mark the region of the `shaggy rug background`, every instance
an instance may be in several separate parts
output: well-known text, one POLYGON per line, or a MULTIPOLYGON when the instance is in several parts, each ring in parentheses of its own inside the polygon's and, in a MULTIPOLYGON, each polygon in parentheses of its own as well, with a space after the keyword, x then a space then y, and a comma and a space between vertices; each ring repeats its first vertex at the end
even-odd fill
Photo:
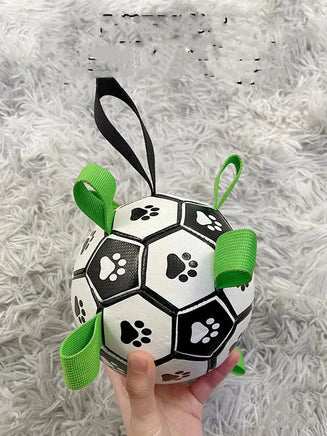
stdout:
MULTIPOLYGON (((190 9, 215 14, 213 34, 222 44, 216 66, 216 78, 211 80, 199 75, 195 65, 190 63, 187 73, 179 78, 164 78, 158 69, 135 82, 133 76, 115 76, 134 99, 152 138, 156 154, 158 191, 213 203, 213 180, 223 162, 232 152, 242 155, 244 167, 240 180, 221 210, 234 228, 247 227, 254 229, 258 236, 255 303, 253 317, 242 342, 247 370, 244 376, 229 375, 206 403, 203 416, 204 435, 270 435, 327 435, 326 400, 327 322, 326 310, 327 252, 327 35, 326 1, 229 0, 207 2, 206 8, 190 1, 190 9)), ((91 385, 80 391, 69 391, 64 384, 59 358, 59 345, 74 327, 70 301, 71 274, 75 258, 82 242, 93 226, 73 202, 72 187, 80 171, 87 163, 94 162, 111 170, 117 181, 116 200, 123 204, 149 194, 144 181, 102 137, 96 128, 93 117, 94 79, 76 54, 98 37, 102 13, 178 13, 188 10, 184 3, 146 1, 60 0, 54 2, 43 0, 3 0, 0 4, 0 109, 1 119, 0 196, 1 200, 0 345, 0 435, 118 435, 124 432, 113 389, 103 370, 91 385)), ((122 103, 108 109, 124 135, 134 144, 137 154, 144 157, 144 147, 138 120, 122 103)), ((222 185, 226 188, 233 173, 232 169, 223 177, 222 185)))

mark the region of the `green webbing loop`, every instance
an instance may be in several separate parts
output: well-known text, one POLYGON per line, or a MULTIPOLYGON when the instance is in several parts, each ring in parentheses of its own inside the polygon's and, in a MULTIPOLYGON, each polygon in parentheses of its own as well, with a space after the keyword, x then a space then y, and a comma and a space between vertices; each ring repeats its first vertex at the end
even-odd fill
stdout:
POLYGON ((216 289, 240 286, 249 283, 252 279, 253 272, 256 258, 257 240, 256 234, 251 229, 239 229, 230 231, 224 233, 217 239, 216 243, 214 259, 214 276, 216 289))
MULTIPOLYGON (((114 210, 115 209, 121 205, 113 200, 112 202, 112 206, 114 210)), ((96 191, 90 190, 91 193, 101 200, 101 198, 97 192, 96 191)))
POLYGON ((74 197, 77 204, 80 209, 99 226, 108 233, 111 233, 111 229, 114 216, 114 211, 116 203, 112 201, 116 190, 116 185, 114 177, 105 169, 94 164, 90 164, 83 168, 76 181, 74 187, 74 197), (94 191, 88 189, 84 183, 86 183, 92 187, 94 191))
POLYGON ((239 155, 232 155, 227 158, 217 176, 215 181, 214 188, 214 205, 213 209, 217 210, 220 208, 230 194, 232 190, 237 182, 240 176, 242 169, 242 161, 239 155), (218 203, 218 193, 220 177, 222 173, 225 169, 231 163, 235 165, 236 169, 236 175, 232 182, 226 190, 218 203))
POLYGON ((99 371, 100 365, 100 350, 103 345, 102 332, 102 312, 99 313, 73 331, 62 343, 60 349, 60 358, 65 382, 68 388, 75 390, 80 389, 90 384, 96 377, 99 371))
POLYGON ((242 375, 246 372, 245 370, 245 366, 242 352, 240 348, 239 347, 235 347, 239 352, 240 353, 240 357, 238 362, 231 372, 234 374, 238 375, 242 375))

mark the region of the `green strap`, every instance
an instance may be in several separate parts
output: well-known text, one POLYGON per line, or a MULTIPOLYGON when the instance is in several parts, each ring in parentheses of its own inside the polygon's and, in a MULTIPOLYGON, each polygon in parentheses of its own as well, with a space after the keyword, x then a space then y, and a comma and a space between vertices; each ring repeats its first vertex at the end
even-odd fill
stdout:
POLYGON ((76 329, 68 336, 64 340, 60 348, 60 358, 65 382, 68 388, 75 390, 80 389, 90 384, 96 377, 99 371, 100 365, 100 350, 103 345, 102 332, 102 312, 99 313, 76 329))
POLYGON ((238 362, 231 372, 234 374, 238 375, 242 375, 246 372, 245 367, 243 356, 243 354, 240 348, 239 347, 235 347, 239 352, 240 353, 240 357, 238 362))
POLYGON ((216 243, 214 259, 214 273, 216 289, 245 285, 251 281, 255 264, 257 245, 257 238, 255 233, 249 229, 239 229, 223 233, 217 240, 216 243))
POLYGON ((230 194, 232 190, 237 182, 240 176, 242 169, 242 161, 239 155, 232 155, 227 158, 217 176, 215 181, 214 188, 214 205, 213 209, 217 210, 220 208, 230 194), (231 163, 235 165, 236 171, 236 175, 232 182, 226 190, 221 198, 218 203, 218 191, 219 187, 220 177, 222 173, 225 169, 231 163))
POLYGON ((114 210, 117 203, 112 201, 116 190, 116 183, 114 177, 105 169, 94 164, 88 164, 80 173, 75 183, 73 192, 76 203, 81 210, 99 226, 108 233, 111 233, 112 224, 114 216, 114 210), (86 183, 92 187, 94 191, 87 188, 84 183, 86 183))
MULTIPOLYGON (((112 206, 114 210, 115 209, 121 205, 113 200, 112 202, 112 206)), ((97 192, 96 191, 90 190, 91 193, 101 200, 101 198, 97 192)))
MULTIPOLYGON (((256 258, 257 242, 256 234, 252 230, 246 229, 241 229, 232 231, 226 232, 217 239, 216 244, 214 262, 214 267, 215 285, 217 289, 229 287, 240 286, 251 282, 256 258)), ((221 207, 231 192, 238 180, 242 170, 242 161, 239 155, 232 155, 227 158, 217 176, 215 181, 214 190, 214 205, 213 209, 217 210, 221 207), (236 169, 236 175, 232 182, 226 190, 218 202, 218 194, 220 177, 225 168, 232 163, 236 169)), ((238 375, 245 374, 245 366, 241 349, 236 347, 240 354, 239 361, 231 372, 238 375)))

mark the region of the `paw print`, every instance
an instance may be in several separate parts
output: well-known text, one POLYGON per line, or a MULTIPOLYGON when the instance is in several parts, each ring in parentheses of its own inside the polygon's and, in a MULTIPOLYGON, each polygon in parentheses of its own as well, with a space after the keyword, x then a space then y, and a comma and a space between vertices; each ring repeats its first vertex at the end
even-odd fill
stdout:
POLYGON ((153 332, 149 329, 144 327, 145 325, 143 321, 139 320, 135 321, 134 326, 127 320, 121 322, 120 326, 121 328, 121 339, 124 344, 129 344, 132 342, 133 345, 138 348, 142 346, 142 344, 147 344, 151 342, 151 340, 149 337, 153 332), (141 334, 144 335, 138 340, 137 340, 141 334))
POLYGON ((207 215, 202 211, 197 211, 196 219, 197 223, 203 226, 212 231, 217 231, 221 232, 222 230, 222 225, 217 219, 214 215, 207 215))
POLYGON ((116 281, 118 277, 123 275, 126 273, 126 269, 124 267, 127 262, 125 258, 124 260, 119 252, 112 254, 111 260, 108 256, 103 256, 100 261, 100 272, 99 277, 101 280, 105 280, 109 277, 109 281, 116 281))
POLYGON ((163 374, 161 375, 162 379, 162 381, 168 381, 177 380, 175 381, 181 380, 190 376, 191 372, 189 371, 184 371, 180 370, 182 371, 178 371, 173 374, 163 374))
POLYGON ((247 284, 239 286, 236 287, 241 288, 242 291, 244 292, 249 285, 249 283, 247 283, 247 284))
POLYGON ((145 215, 140 219, 145 220, 146 220, 150 219, 150 216, 157 216, 159 213, 160 208, 156 207, 155 207, 152 205, 146 205, 145 207, 147 215, 145 215))
POLYGON ((86 251, 89 246, 91 242, 94 238, 96 231, 94 230, 86 240, 84 243, 80 253, 81 256, 85 250, 86 251))
POLYGON ((211 220, 211 224, 209 224, 206 226, 208 229, 213 231, 216 230, 221 232, 222 230, 222 224, 218 221, 216 217, 212 215, 210 215, 207 217, 211 220))
POLYGON ((86 313, 83 307, 83 301, 78 299, 76 295, 74 301, 75 314, 81 324, 85 323, 85 319, 86 313))
POLYGON ((188 264, 188 265, 191 269, 190 268, 187 272, 188 276, 186 274, 182 274, 178 277, 181 282, 185 282, 189 280, 188 275, 189 277, 193 277, 197 276, 197 273, 195 269, 198 265, 198 264, 195 260, 191 260, 191 254, 186 252, 182 254, 182 258, 187 261, 189 261, 188 264))
POLYGON ((197 271, 193 268, 197 268, 198 262, 192 259, 191 258, 191 254, 187 252, 182 254, 182 260, 178 255, 174 254, 169 254, 167 257, 167 267, 166 276, 171 279, 178 277, 181 282, 186 282, 190 279, 188 278, 197 276, 197 271), (187 275, 182 273, 186 268, 187 264, 190 269, 187 271, 187 275))
POLYGON ((152 217, 159 215, 159 212, 157 212, 161 209, 152 205, 147 205, 143 207, 145 208, 136 208, 131 211, 131 215, 130 220, 135 221, 139 219, 141 219, 144 221, 149 220, 151 216, 152 217))
POLYGON ((217 330, 219 329, 220 325, 219 323, 215 323, 215 319, 213 318, 208 318, 204 324, 201 322, 194 322, 192 325, 192 331, 191 342, 193 343, 197 343, 201 341, 204 344, 210 342, 212 338, 216 337, 219 333, 217 330), (208 336, 208 334, 211 328, 211 332, 208 336), (207 327, 210 326, 210 328, 207 327))

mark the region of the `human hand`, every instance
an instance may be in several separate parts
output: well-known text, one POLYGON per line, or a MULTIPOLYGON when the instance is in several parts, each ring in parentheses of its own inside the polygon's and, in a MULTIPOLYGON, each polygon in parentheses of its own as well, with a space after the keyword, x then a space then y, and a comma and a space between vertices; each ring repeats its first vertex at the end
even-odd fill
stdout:
POLYGON ((130 352, 128 360, 128 371, 127 376, 121 375, 105 366, 106 371, 112 383, 128 436, 178 436, 182 435, 193 436, 202 436, 202 411, 203 405, 214 390, 236 365, 240 357, 239 353, 235 348, 222 365, 197 379, 189 387, 183 382, 171 384, 155 384, 156 374, 156 368, 151 355, 145 351, 137 350, 130 352), (132 368, 135 360, 145 367, 145 373, 134 372, 132 368))

